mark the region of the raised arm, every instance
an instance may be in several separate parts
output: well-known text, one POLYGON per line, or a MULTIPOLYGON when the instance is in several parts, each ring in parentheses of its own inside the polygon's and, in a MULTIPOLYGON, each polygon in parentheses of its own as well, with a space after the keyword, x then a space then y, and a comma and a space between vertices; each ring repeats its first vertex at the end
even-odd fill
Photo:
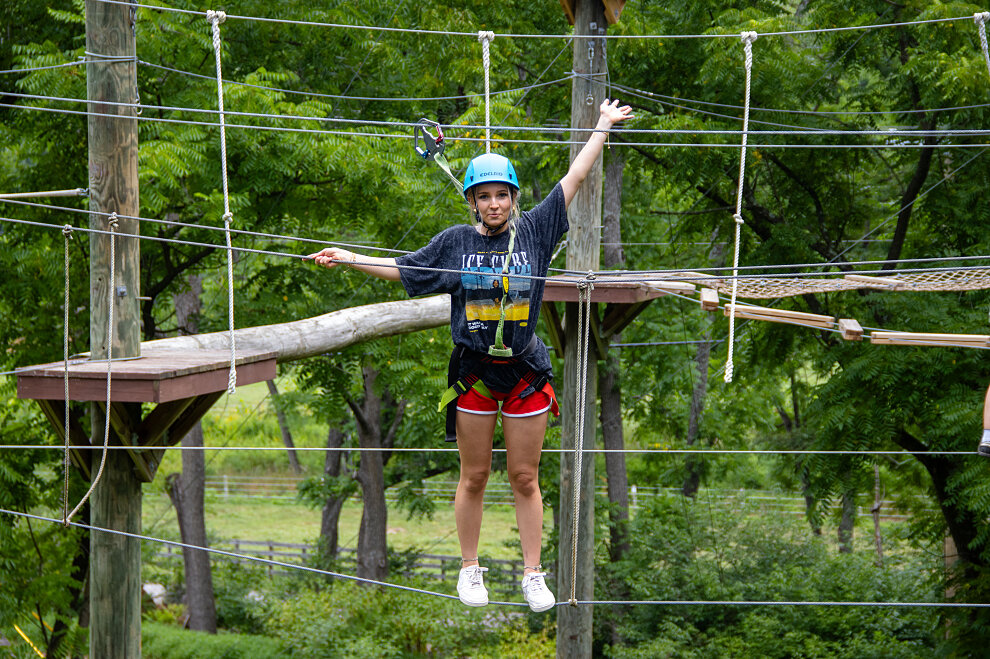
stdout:
POLYGON ((617 100, 610 103, 606 98, 600 106, 600 117, 593 133, 571 164, 567 173, 560 181, 565 199, 565 207, 570 203, 600 153, 606 141, 608 132, 615 123, 631 117, 631 107, 627 105, 619 108, 617 100))
POLYGON ((328 268, 332 268, 338 265, 346 265, 352 268, 381 279, 392 281, 399 281, 400 274, 394 258, 371 257, 354 253, 338 247, 329 247, 307 257, 314 260, 317 264, 328 268))

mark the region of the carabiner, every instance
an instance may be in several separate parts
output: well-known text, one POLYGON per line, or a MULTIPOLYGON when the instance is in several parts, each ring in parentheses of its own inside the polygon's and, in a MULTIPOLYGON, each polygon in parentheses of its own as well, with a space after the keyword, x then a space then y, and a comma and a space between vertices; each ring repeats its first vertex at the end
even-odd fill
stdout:
POLYGON ((421 118, 419 124, 414 127, 414 147, 418 155, 422 156, 425 160, 432 160, 438 155, 442 154, 445 147, 443 131, 439 123, 425 118, 421 118), (419 139, 422 138, 425 148, 419 146, 419 139), (431 134, 430 127, 435 130, 436 135, 431 134))

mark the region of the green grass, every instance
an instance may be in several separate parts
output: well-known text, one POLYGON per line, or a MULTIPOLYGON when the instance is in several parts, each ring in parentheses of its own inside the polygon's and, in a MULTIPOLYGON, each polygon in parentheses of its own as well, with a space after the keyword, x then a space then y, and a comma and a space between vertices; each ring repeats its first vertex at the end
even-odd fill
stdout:
MULTIPOLYGON (((225 500, 221 497, 208 495, 205 508, 207 531, 210 538, 229 540, 236 539, 293 543, 313 543, 318 538, 320 527, 320 511, 311 509, 300 503, 259 500, 225 500)), ((419 518, 408 519, 403 511, 390 507, 388 522, 388 543, 396 550, 416 549, 423 553, 459 555, 452 504, 438 504, 433 519, 419 518)), ((488 558, 509 559, 521 558, 515 522, 515 509, 505 505, 492 505, 485 510, 479 554, 488 558)), ((144 536, 178 538, 178 529, 175 512, 165 494, 149 494, 144 497, 143 514, 144 536)), ((338 527, 341 547, 356 547, 362 503, 351 500, 345 504, 338 527)), ((549 510, 545 516, 545 534, 551 530, 549 510)))
MULTIPOLYGON (((208 492, 205 506, 207 533, 210 538, 303 543, 315 543, 320 532, 320 511, 294 501, 229 499, 208 492)), ((234 397, 222 397, 203 419, 205 445, 218 447, 283 447, 281 436, 265 383, 238 387, 234 397)), ((408 518, 404 511, 390 506, 388 522, 388 545, 397 550, 416 549, 424 553, 459 555, 452 503, 438 503, 433 518, 408 518)), ((170 473, 181 471, 181 451, 167 450, 154 483, 146 486, 143 507, 143 534, 155 537, 178 538, 178 528, 175 513, 164 490, 164 478, 170 473)), ((207 451, 205 455, 207 475, 291 476, 284 451, 207 451)), ((521 557, 513 506, 491 505, 485 510, 479 554, 491 558, 517 559, 521 557)), ((310 415, 301 404, 288 417, 296 447, 324 447, 327 428, 310 415)), ((355 500, 346 503, 340 517, 339 534, 341 547, 356 547, 362 504, 355 500)), ((311 451, 298 454, 305 475, 322 473, 323 452, 311 451)), ((285 379, 278 383, 281 392, 291 395, 296 389, 290 380, 285 379)), ((546 534, 551 528, 549 510, 545 517, 546 534)))

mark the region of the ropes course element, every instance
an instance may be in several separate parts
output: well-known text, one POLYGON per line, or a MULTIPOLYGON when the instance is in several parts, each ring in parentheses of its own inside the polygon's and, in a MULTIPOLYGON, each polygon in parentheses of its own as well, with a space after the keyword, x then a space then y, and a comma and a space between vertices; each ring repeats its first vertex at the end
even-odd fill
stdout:
POLYGON ((972 269, 940 269, 927 272, 903 273, 899 272, 895 275, 873 276, 858 274, 846 274, 840 279, 813 279, 802 277, 770 277, 764 278, 743 276, 735 277, 730 281, 726 278, 712 277, 699 273, 691 273, 687 278, 692 279, 699 275, 704 286, 723 292, 731 291, 735 284, 738 288, 738 297, 760 299, 787 297, 808 294, 870 289, 892 291, 922 291, 931 292, 980 290, 990 288, 990 268, 981 267, 972 269))
MULTIPOLYGON (((408 134, 353 131, 227 123, 226 127, 240 129, 353 137, 408 140, 408 134)), ((751 144, 752 148, 772 149, 931 149, 930 145, 908 141, 892 141, 878 144, 869 143, 849 144, 815 144, 767 143, 751 144)), ((675 148, 738 148, 737 145, 724 143, 670 142, 648 142, 618 141, 613 145, 627 147, 675 148)), ((84 116, 116 117, 116 114, 1 103, 0 107, 21 110, 28 110, 84 116)), ((546 147, 560 148, 575 145, 580 146, 584 143, 577 140, 523 139, 519 138, 500 138, 500 142, 507 144, 536 144, 546 147)), ((144 121, 215 128, 217 124, 209 122, 158 117, 136 116, 137 121, 144 121)), ((978 142, 956 143, 939 143, 939 149, 979 148, 986 149, 986 144, 978 142)), ((484 137, 459 136, 457 140, 465 142, 484 142, 484 137)), ((966 131, 967 135, 975 136, 986 134, 972 131, 966 131)), ((828 133, 824 131, 813 131, 815 135, 828 133)), ((735 136, 740 131, 728 131, 735 136)), ((520 127, 512 128, 522 130, 533 130, 520 127)), ((772 134, 786 134, 792 131, 772 134)), ((552 129, 557 132, 565 129, 552 129)), ((685 133, 697 133, 689 130, 685 133)), ((82 102, 78 99, 70 100, 82 102)))
POLYGON ((70 418, 69 375, 69 315, 70 293, 70 264, 69 255, 72 226, 67 224, 63 226, 64 246, 64 335, 63 346, 64 360, 63 364, 64 372, 64 430, 64 457, 63 462, 64 476, 62 496, 63 500, 63 526, 67 526, 69 522, 68 507, 70 456, 70 418))
POLYGON ((975 13, 973 18, 977 26, 982 51, 989 73, 990 71, 990 51, 988 51, 988 43, 986 31, 986 23, 990 18, 990 12, 983 12, 979 13, 975 13))
MULTIPOLYGON (((75 522, 70 522, 70 526, 91 531, 106 533, 183 549, 195 550, 257 564, 322 575, 445 599, 458 600, 457 596, 419 588, 364 578, 303 565, 268 559, 261 557, 208 547, 195 546, 186 543, 75 522)), ((921 608, 990 608, 990 603, 948 602, 866 602, 844 601, 786 601, 690 600, 576 600, 571 605, 587 604, 592 605, 653 605, 664 606, 687 605, 762 606, 822 606, 845 607, 863 606, 921 608)), ((60 520, 29 513, 0 508, 0 513, 15 517, 55 523, 60 520)), ((509 606, 528 606, 524 602, 491 601, 490 604, 509 606)), ((562 606, 565 602, 558 602, 556 606, 562 606)))
MULTIPOLYGON (((227 17, 233 20, 243 20, 313 27, 347 29, 444 36, 475 37, 476 33, 415 28, 394 28, 390 27, 331 23, 228 14, 227 17)), ((784 31, 764 32, 763 37, 806 35, 938 24, 966 20, 970 20, 971 16, 961 16, 888 23, 784 31)), ((604 39, 635 39, 653 40, 676 39, 719 39, 736 37, 734 33, 713 33, 709 34, 654 34, 646 35, 616 34, 600 35, 604 39)), ((104 3, 191 15, 203 16, 204 12, 157 5, 134 3, 129 0, 96 0, 104 3)), ((574 35, 568 34, 525 34, 503 33, 503 37, 526 39, 568 39, 574 35)))
POLYGON ((745 174, 751 88, 752 50, 752 44, 757 38, 757 32, 744 32, 740 35, 744 48, 745 64, 745 81, 743 127, 735 211, 733 216, 734 222, 734 244, 733 273, 729 319, 728 353, 725 368, 724 381, 728 383, 732 382, 733 374, 734 339, 735 335, 735 312, 738 280, 735 276, 738 274, 741 226, 744 222, 741 213, 745 174))
POLYGON ((226 20, 226 14, 222 11, 208 10, 205 17, 212 27, 212 38, 215 55, 218 93, 222 182, 223 190, 225 239, 227 247, 228 313, 230 360, 227 391, 228 395, 234 395, 236 388, 236 355, 234 331, 233 251, 231 242, 230 227, 232 216, 229 199, 225 127, 223 85, 221 67, 221 55, 220 24, 226 20))
MULTIPOLYGON (((76 506, 63 518, 63 525, 69 526, 72 518, 87 501, 101 479, 104 469, 108 452, 110 433, 111 399, 112 361, 115 289, 115 253, 116 233, 119 223, 116 213, 112 212, 107 220, 110 236, 108 309, 107 345, 106 405, 104 409, 104 440, 100 463, 97 473, 92 479, 90 487, 76 506)), ((65 434, 67 445, 69 436, 68 413, 69 405, 67 377, 68 370, 66 367, 66 396, 65 400, 66 416, 65 434)), ((66 509, 68 503, 67 474, 63 504, 66 509)), ((68 269, 66 260, 66 274, 68 269)))
POLYGON ((572 606, 577 604, 576 592, 578 547, 580 521, 580 498, 582 487, 585 417, 585 410, 587 402, 587 377, 589 342, 591 319, 591 294, 593 290, 595 275, 590 271, 585 280, 577 283, 578 295, 577 336, 580 342, 578 349, 579 361, 575 377, 575 410, 576 414, 572 480, 573 502, 570 596, 568 601, 572 606))
MULTIPOLYGON (((899 456, 905 457, 919 454, 903 450, 860 450, 738 449, 697 449, 651 448, 613 449, 585 448, 581 452, 585 454, 660 454, 685 455, 709 453, 723 455, 856 455, 899 456)), ((355 447, 296 447, 291 450, 302 452, 379 452, 386 451, 400 453, 422 452, 427 453, 458 453, 458 448, 430 447, 401 447, 393 448, 355 447)), ((173 446, 155 446, 156 451, 235 451, 286 452, 286 447, 218 446, 202 446, 192 447, 175 445, 173 446)), ((62 446, 52 445, 0 444, 0 450, 61 450, 62 446)), ((924 451, 923 456, 978 456, 977 451, 924 451)), ((552 448, 543 447, 542 453, 573 454, 574 449, 552 448)), ((101 450, 99 446, 75 446, 74 451, 101 450)), ((131 447, 110 445, 107 450, 129 450, 131 447)), ((506 448, 492 448, 493 452, 505 454, 506 448)))
POLYGON ((491 153, 490 138, 490 45, 496 35, 491 31, 478 31, 478 39, 482 45, 484 77, 485 119, 485 145, 486 153, 491 153))

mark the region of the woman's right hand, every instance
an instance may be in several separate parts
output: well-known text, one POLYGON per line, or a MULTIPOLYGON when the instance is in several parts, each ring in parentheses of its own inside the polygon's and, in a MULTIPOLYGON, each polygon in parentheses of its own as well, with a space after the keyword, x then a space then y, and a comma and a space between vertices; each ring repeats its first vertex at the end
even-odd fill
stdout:
POLYGON ((306 257, 314 260, 316 264, 329 268, 342 264, 354 263, 357 259, 357 254, 344 249, 336 247, 329 247, 306 257))

